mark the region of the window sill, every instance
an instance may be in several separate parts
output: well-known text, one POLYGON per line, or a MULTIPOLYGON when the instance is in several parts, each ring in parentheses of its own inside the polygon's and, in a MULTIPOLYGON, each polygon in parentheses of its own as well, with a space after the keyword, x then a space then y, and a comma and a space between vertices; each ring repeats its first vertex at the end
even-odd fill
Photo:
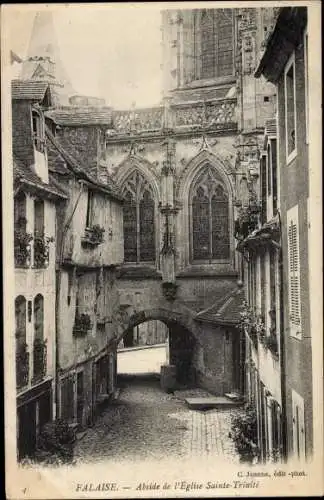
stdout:
POLYGON ((117 275, 119 279, 137 279, 135 278, 142 279, 147 278, 158 279, 162 279, 162 273, 156 269, 154 263, 153 265, 140 263, 138 264, 124 263, 118 270, 117 275))
POLYGON ((82 239, 81 237, 81 243, 82 247, 96 247, 105 242, 103 241, 105 240, 96 240, 94 241, 87 237, 83 237, 82 239))

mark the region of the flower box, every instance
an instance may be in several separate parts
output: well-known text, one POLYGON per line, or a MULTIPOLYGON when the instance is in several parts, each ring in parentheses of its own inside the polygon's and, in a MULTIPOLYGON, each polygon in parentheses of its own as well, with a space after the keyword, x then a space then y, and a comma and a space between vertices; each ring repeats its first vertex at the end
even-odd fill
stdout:
POLYGON ((104 237, 103 237, 105 230, 104 228, 99 226, 100 225, 95 225, 89 228, 86 228, 84 236, 81 240, 82 247, 83 246, 96 246, 104 242, 104 237))
POLYGON ((171 301, 175 300, 178 286, 176 283, 170 282, 165 282, 163 283, 162 284, 162 288, 163 294, 166 299, 166 300, 171 301))
POLYGON ((31 262, 31 246, 30 244, 33 238, 31 234, 28 233, 22 229, 16 229, 14 232, 14 253, 15 267, 26 268, 30 266, 31 262))
POLYGON ((49 244, 55 240, 51 237, 47 237, 41 234, 39 235, 36 234, 34 237, 34 268, 46 268, 49 263, 49 244))

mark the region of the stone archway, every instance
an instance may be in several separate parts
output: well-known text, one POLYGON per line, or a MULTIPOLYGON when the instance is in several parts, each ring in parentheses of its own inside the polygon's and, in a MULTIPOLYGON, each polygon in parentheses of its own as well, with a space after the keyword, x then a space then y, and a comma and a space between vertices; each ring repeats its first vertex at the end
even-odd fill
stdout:
POLYGON ((191 318, 180 312, 159 308, 157 309, 143 310, 139 312, 135 312, 129 316, 127 321, 124 322, 124 328, 122 333, 118 337, 118 342, 123 338, 129 334, 130 330, 142 323, 153 320, 160 320, 168 326, 169 330, 169 362, 176 367, 176 382, 179 387, 192 386, 195 382, 195 376, 194 357, 196 344, 195 325, 191 318))

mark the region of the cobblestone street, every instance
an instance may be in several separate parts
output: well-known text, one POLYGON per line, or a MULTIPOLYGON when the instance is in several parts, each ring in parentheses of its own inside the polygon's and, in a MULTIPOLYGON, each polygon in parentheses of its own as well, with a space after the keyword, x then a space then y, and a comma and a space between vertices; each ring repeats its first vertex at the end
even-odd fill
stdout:
POLYGON ((164 393, 160 388, 158 376, 151 375, 130 375, 122 377, 120 384, 121 388, 119 397, 103 410, 93 427, 88 430, 83 438, 77 442, 75 457, 78 462, 154 459, 161 460, 170 458, 220 457, 233 463, 238 463, 238 457, 235 451, 233 442, 229 437, 231 414, 237 410, 223 410, 195 411, 188 409, 183 398, 190 395, 203 395, 203 391, 177 391, 174 395, 164 393))

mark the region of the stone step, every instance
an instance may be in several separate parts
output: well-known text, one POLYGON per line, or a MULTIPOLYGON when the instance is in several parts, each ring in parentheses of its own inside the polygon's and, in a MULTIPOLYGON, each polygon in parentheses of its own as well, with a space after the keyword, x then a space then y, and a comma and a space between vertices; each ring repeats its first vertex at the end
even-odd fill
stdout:
POLYGON ((190 409, 199 410, 218 409, 222 409, 236 407, 243 403, 235 401, 223 396, 211 396, 209 397, 194 397, 186 398, 185 401, 190 409))

